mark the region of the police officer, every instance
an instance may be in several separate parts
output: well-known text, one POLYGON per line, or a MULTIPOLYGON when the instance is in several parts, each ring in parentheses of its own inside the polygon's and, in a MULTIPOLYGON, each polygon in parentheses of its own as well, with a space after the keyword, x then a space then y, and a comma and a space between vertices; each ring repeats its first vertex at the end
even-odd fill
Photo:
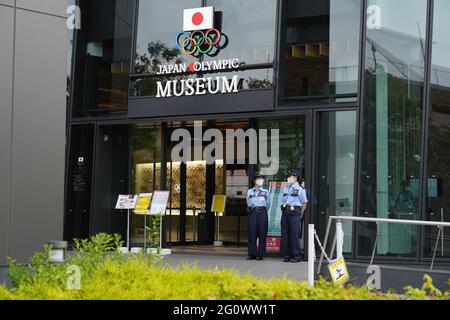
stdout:
POLYGON ((248 190, 246 199, 248 208, 248 256, 247 260, 263 260, 266 254, 266 239, 268 231, 268 209, 270 204, 269 197, 269 191, 263 188, 264 178, 260 172, 256 172, 253 176, 252 182, 253 180, 254 187, 248 190), (259 241, 259 247, 257 251, 257 238, 259 241))
POLYGON ((290 170, 287 177, 288 186, 284 189, 281 208, 282 212, 281 226, 282 240, 282 252, 284 255, 284 262, 288 262, 297 263, 301 261, 300 243, 299 234, 301 220, 307 205, 306 191, 300 185, 298 181, 300 175, 298 170, 290 170))

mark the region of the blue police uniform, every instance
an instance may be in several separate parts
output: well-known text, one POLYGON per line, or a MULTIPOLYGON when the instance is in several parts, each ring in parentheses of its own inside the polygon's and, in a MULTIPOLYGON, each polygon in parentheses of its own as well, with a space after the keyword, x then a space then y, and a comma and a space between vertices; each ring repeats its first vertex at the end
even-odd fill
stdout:
POLYGON ((258 189, 255 187, 248 190, 246 199, 248 208, 248 253, 250 258, 263 258, 266 254, 266 241, 268 230, 268 209, 270 205, 269 191, 262 187, 258 189), (257 250, 257 239, 259 239, 259 247, 257 250))
POLYGON ((282 244, 282 252, 286 260, 295 261, 299 261, 301 258, 300 243, 299 237, 301 224, 301 207, 308 202, 305 189, 302 188, 298 182, 297 182, 284 189, 282 204, 282 217, 281 222, 282 244))

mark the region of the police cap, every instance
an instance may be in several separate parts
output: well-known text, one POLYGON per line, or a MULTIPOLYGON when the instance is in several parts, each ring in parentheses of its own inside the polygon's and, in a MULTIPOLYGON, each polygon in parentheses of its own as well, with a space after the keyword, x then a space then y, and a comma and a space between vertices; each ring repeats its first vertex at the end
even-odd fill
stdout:
POLYGON ((300 174, 299 170, 295 169, 290 169, 288 172, 287 176, 291 176, 300 177, 300 174))

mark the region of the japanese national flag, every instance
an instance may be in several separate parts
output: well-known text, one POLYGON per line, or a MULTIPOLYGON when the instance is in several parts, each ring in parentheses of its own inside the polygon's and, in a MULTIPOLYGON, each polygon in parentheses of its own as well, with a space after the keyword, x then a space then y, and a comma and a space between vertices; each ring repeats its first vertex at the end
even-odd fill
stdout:
POLYGON ((184 24, 183 31, 188 31, 203 30, 210 29, 214 27, 214 7, 204 7, 200 8, 188 9, 184 10, 184 24))

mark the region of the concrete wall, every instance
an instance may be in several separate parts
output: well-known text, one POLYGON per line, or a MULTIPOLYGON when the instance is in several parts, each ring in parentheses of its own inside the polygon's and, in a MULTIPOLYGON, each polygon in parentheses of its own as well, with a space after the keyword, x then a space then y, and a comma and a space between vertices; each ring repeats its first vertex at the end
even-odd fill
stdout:
POLYGON ((10 256, 20 261, 25 261, 36 251, 41 249, 46 240, 62 240, 63 222, 66 106, 67 34, 65 12, 68 2, 59 0, 0 0, 0 266, 6 265, 6 257, 10 256))

